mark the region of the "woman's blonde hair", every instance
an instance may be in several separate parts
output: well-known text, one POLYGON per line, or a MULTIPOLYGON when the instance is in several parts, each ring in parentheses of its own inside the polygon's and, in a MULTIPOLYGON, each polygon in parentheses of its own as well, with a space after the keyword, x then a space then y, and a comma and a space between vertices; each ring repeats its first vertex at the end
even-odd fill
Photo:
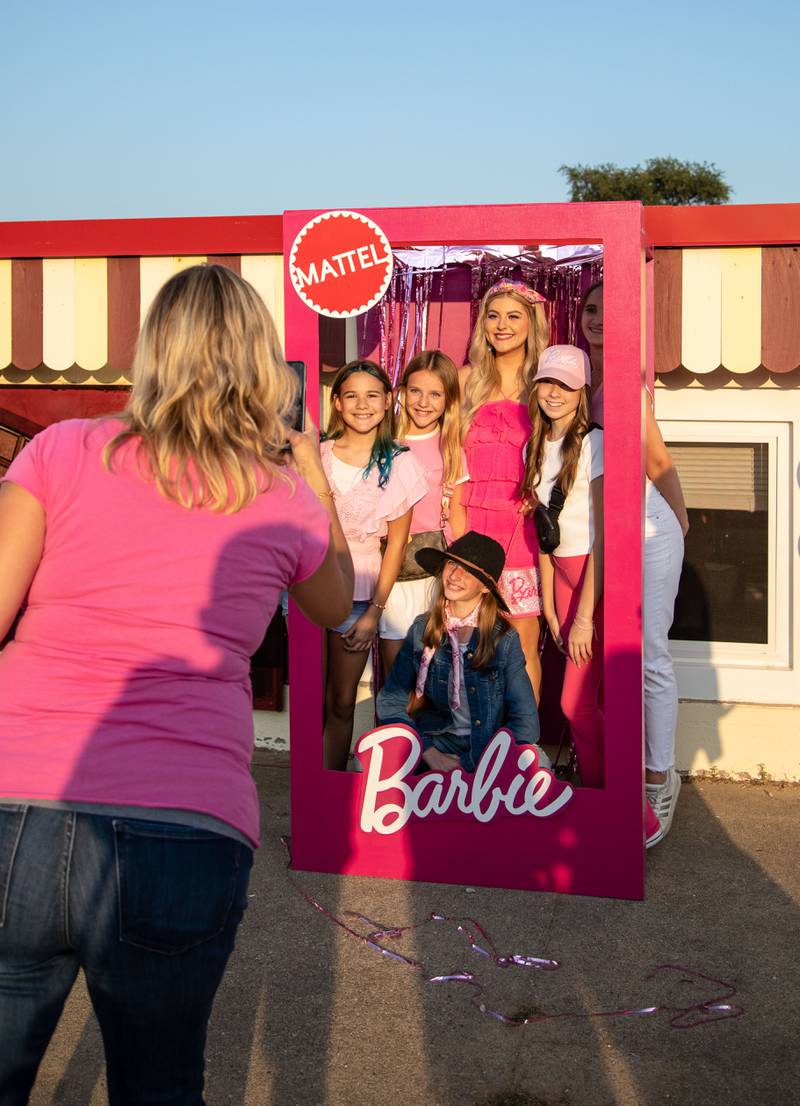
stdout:
POLYGON ((492 302, 501 296, 507 296, 515 300, 526 312, 529 322, 525 359, 520 372, 521 400, 527 402, 540 355, 549 343, 549 327, 543 303, 532 304, 517 292, 509 289, 492 287, 486 293, 481 302, 471 341, 469 352, 470 371, 467 376, 462 409, 462 436, 466 434, 480 407, 487 402, 491 394, 500 385, 500 377, 495 362, 495 354, 485 335, 486 316, 492 302))
MULTIPOLYGON (((591 421, 591 403, 589 386, 583 386, 574 417, 561 441, 561 467, 556 481, 566 497, 574 482, 583 442, 591 421)), ((551 426, 551 420, 541 409, 538 402, 539 381, 533 385, 529 401, 529 410, 532 426, 532 431, 528 446, 525 471, 523 479, 523 496, 530 496, 540 483, 545 445, 551 426)))
POLYGON ((444 411, 439 420, 441 429, 440 438, 440 450, 443 461, 443 485, 454 485, 461 475, 460 388, 457 369, 452 359, 440 350, 422 351, 408 363, 401 380, 398 392, 400 403, 397 426, 397 438, 402 441, 407 435, 412 424, 405 407, 405 393, 411 376, 418 371, 429 371, 437 377, 442 385, 445 401, 444 411))
POLYGON ((266 306, 253 287, 234 272, 219 265, 195 265, 176 274, 164 284, 151 304, 140 332, 133 364, 133 386, 122 418, 126 427, 105 446, 103 461, 111 470, 115 453, 126 441, 137 439, 139 453, 161 493, 186 508, 205 507, 232 514, 250 503, 269 486, 275 472, 290 481, 282 454, 297 395, 297 377, 285 363, 275 325, 266 306))

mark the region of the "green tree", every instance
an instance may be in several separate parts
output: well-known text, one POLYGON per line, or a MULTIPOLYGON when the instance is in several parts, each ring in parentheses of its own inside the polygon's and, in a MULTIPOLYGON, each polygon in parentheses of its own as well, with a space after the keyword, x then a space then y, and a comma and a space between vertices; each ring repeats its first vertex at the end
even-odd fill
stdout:
POLYGON ((724 179, 724 174, 712 163, 687 162, 671 157, 649 159, 644 164, 627 168, 608 163, 593 166, 579 165, 572 166, 562 165, 559 170, 569 182, 572 202, 623 200, 639 200, 646 205, 678 205, 721 204, 728 201, 732 190, 724 179))

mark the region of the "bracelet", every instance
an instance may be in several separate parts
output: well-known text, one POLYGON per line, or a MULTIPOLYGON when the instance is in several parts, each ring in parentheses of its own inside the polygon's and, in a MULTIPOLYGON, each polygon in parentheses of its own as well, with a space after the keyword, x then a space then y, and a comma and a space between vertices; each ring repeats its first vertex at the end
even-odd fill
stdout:
POLYGON ((382 611, 386 610, 386 605, 379 603, 372 598, 369 605, 374 607, 382 611))
POLYGON ((573 621, 584 628, 594 628, 594 621, 583 616, 576 614, 574 617, 573 621))
POLYGON ((334 492, 330 490, 319 492, 316 493, 319 498, 329 498, 332 502, 335 497, 334 492))

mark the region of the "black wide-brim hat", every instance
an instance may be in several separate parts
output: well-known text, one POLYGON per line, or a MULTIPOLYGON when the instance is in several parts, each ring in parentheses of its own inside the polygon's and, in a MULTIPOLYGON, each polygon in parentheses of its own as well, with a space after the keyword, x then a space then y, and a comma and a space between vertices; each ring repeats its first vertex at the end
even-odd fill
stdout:
POLYGON ((509 609, 499 590, 499 579, 505 565, 505 552, 502 546, 492 538, 474 531, 469 531, 455 541, 444 551, 426 546, 415 553, 416 562, 428 573, 437 574, 446 560, 451 560, 461 565, 484 584, 494 595, 501 609, 508 613, 509 609))

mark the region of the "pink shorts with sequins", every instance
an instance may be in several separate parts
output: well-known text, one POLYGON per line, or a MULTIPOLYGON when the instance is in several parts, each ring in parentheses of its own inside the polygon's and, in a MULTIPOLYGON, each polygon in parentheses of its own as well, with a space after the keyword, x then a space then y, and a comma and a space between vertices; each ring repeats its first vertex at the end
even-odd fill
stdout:
POLYGON ((542 612, 541 585, 538 567, 530 567, 506 569, 500 574, 499 589, 509 608, 511 619, 541 616, 542 612))

